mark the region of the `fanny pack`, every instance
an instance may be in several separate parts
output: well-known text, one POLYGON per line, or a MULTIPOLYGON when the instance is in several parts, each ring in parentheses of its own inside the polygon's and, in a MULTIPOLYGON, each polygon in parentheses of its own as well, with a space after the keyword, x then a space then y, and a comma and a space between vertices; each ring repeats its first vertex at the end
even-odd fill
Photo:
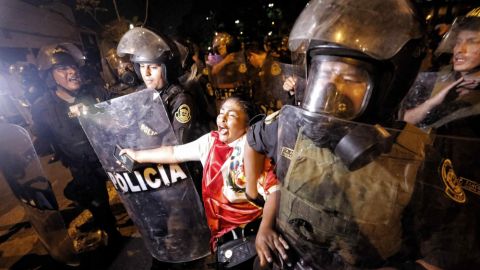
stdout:
POLYGON ((217 262, 213 264, 209 264, 209 268, 226 269, 235 269, 236 266, 253 258, 257 255, 255 244, 256 236, 260 224, 262 219, 257 219, 246 225, 243 229, 239 227, 216 239, 218 244, 217 253, 217 262))
POLYGON ((256 256, 257 254, 255 243, 256 235, 252 235, 238 239, 232 240, 220 246, 217 251, 218 261, 226 270, 240 264, 256 256))

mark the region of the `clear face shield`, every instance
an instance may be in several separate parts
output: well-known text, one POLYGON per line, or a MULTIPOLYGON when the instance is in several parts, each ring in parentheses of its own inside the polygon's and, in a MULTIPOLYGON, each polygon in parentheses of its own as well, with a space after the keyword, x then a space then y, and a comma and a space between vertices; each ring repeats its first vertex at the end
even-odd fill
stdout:
POLYGON ((107 61, 109 65, 112 69, 120 69, 118 68, 125 69, 132 65, 131 64, 129 57, 125 56, 122 57, 118 56, 115 49, 111 49, 107 56, 107 61))
POLYGON ((371 89, 372 81, 367 71, 363 68, 348 62, 348 59, 337 57, 315 56, 312 60, 309 70, 309 79, 305 91, 302 104, 303 108, 311 112, 320 113, 333 116, 344 119, 353 119, 365 109, 371 89))
POLYGON ((148 29, 137 27, 126 32, 120 41, 117 48, 117 52, 118 56, 122 57, 128 54, 132 55, 130 58, 132 62, 152 61, 160 57, 164 52, 170 50, 168 44, 159 35, 148 29))

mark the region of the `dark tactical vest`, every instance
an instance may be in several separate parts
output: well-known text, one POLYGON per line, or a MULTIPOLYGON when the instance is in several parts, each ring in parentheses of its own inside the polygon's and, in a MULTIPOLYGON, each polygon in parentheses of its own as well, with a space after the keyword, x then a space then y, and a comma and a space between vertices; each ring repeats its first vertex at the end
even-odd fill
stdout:
MULTIPOLYGON (((385 259, 397 253, 402 243, 402 212, 409 202, 413 191, 418 170, 424 158, 423 147, 427 137, 413 125, 407 125, 397 138, 390 153, 381 156, 363 168, 353 172, 348 171, 339 159, 328 149, 318 147, 299 130, 296 142, 287 142, 281 138, 283 129, 279 127, 279 155, 288 170, 284 178, 277 222, 280 230, 302 258, 310 256, 317 257, 313 260, 316 264, 325 259, 314 255, 319 249, 357 267, 370 268, 381 266, 385 259), (294 145, 293 153, 287 149, 294 145), (289 164, 284 163, 290 158, 289 164)), ((282 121, 282 114, 278 120, 282 121)))

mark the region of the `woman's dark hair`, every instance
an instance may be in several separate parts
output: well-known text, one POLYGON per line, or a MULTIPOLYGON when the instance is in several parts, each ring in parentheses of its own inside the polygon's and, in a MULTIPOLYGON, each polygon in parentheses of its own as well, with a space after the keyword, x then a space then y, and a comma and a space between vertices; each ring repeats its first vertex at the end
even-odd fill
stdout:
POLYGON ((258 114, 257 110, 253 102, 250 98, 242 96, 231 96, 223 101, 221 104, 222 107, 226 101, 227 102, 229 100, 233 100, 239 104, 241 110, 245 115, 245 125, 249 127, 249 124, 250 120, 258 114))

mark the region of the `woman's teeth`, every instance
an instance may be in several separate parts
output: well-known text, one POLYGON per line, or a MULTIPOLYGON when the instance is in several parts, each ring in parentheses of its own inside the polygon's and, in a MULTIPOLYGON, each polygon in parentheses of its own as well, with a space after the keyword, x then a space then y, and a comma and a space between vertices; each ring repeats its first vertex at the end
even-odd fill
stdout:
POLYGON ((221 135, 225 135, 226 134, 228 130, 227 129, 223 127, 219 127, 219 132, 221 135))

